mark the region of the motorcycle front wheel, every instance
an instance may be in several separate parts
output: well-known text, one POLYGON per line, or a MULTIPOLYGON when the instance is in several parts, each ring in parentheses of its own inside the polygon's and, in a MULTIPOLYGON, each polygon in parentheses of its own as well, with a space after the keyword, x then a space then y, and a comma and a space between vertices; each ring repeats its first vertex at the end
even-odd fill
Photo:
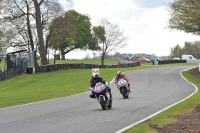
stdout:
POLYGON ((98 97, 100 98, 99 101, 100 99, 100 104, 103 110, 106 110, 106 104, 104 100, 103 96, 98 97))

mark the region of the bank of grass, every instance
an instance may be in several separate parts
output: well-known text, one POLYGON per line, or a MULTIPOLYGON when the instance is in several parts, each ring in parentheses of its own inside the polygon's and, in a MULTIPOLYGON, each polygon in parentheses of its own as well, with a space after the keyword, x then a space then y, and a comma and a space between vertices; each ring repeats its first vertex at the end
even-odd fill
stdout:
MULTIPOLYGON (((147 121, 144 122, 136 126, 125 132, 126 133, 157 133, 157 131, 153 128, 150 127, 157 125, 156 126, 161 128, 165 125, 175 123, 177 120, 178 116, 182 115, 191 111, 199 104, 200 104, 200 98, 199 100, 200 94, 199 90, 198 92, 191 97, 185 101, 182 102, 177 105, 176 105, 165 111, 153 117, 147 121)), ((183 76, 188 80, 193 83, 199 88, 200 87, 200 83, 198 79, 194 78, 188 71, 184 72, 183 71, 183 76)))

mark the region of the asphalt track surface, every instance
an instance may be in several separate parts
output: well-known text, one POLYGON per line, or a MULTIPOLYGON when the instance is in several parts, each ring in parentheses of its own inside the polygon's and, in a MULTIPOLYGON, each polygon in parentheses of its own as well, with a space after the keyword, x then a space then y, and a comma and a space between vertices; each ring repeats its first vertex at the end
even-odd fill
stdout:
POLYGON ((117 89, 113 82, 110 86, 112 90, 113 98, 113 108, 106 110, 102 110, 99 104, 96 99, 89 98, 89 92, 67 97, 41 102, 19 106, 12 107, 8 108, 0 109, 0 133, 95 133, 111 133, 120 132, 127 127, 144 119, 156 113, 173 104, 178 102, 195 93, 196 89, 192 84, 188 82, 181 76, 180 72, 190 67, 164 67, 162 68, 154 68, 131 71, 124 73, 129 77, 131 84, 131 93, 128 99, 124 99, 117 89))

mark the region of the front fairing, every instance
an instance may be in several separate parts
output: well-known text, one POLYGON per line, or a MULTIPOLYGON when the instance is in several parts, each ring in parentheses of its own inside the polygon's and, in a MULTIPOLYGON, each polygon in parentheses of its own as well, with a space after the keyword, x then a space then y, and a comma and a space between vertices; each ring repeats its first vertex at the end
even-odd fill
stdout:
POLYGON ((106 86, 102 83, 97 83, 94 88, 93 90, 94 94, 98 95, 96 96, 100 95, 104 95, 106 92, 106 86))
POLYGON ((128 85, 126 80, 124 79, 120 79, 118 82, 118 86, 121 87, 125 86, 126 88, 127 86, 128 85))

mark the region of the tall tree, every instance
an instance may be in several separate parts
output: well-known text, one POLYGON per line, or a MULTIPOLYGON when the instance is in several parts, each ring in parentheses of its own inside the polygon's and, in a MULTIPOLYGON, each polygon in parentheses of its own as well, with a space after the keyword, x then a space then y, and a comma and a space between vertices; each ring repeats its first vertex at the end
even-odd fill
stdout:
POLYGON ((189 54, 190 56, 190 54, 197 58, 198 58, 198 54, 200 53, 199 50, 200 52, 199 42, 197 41, 195 42, 185 42, 184 46, 182 51, 183 51, 184 54, 189 54))
POLYGON ((194 55, 198 60, 200 57, 200 41, 195 41, 193 44, 193 49, 194 55))
POLYGON ((109 52, 114 51, 121 48, 125 47, 127 44, 127 40, 128 38, 124 36, 122 31, 121 31, 119 26, 117 25, 119 24, 113 24, 108 21, 108 19, 104 18, 99 22, 99 26, 94 27, 93 29, 94 35, 97 39, 98 37, 98 43, 101 49, 100 48, 101 60, 101 64, 104 65, 104 60, 106 56, 109 52))
POLYGON ((175 47, 170 49, 170 57, 172 58, 177 57, 181 58, 182 52, 182 47, 181 49, 180 45, 177 44, 175 47))
POLYGON ((182 48, 183 54, 193 54, 193 46, 192 42, 185 42, 183 49, 182 48))
POLYGON ((54 20, 50 28, 51 28, 51 31, 48 37, 49 39, 49 44, 51 48, 58 49, 61 51, 62 59, 65 59, 65 54, 69 53, 69 52, 77 49, 84 50, 88 49, 92 50, 96 50, 98 47, 96 39, 93 36, 91 32, 91 25, 90 18, 86 15, 79 13, 74 10, 68 10, 63 17, 59 17, 54 20))
POLYGON ((191 33, 195 35, 200 35, 200 24, 199 26, 200 20, 200 1, 198 0, 175 0, 174 2, 169 4, 169 8, 168 10, 170 14, 170 18, 168 22, 168 27, 172 29, 175 29, 186 32, 187 33, 191 33))

